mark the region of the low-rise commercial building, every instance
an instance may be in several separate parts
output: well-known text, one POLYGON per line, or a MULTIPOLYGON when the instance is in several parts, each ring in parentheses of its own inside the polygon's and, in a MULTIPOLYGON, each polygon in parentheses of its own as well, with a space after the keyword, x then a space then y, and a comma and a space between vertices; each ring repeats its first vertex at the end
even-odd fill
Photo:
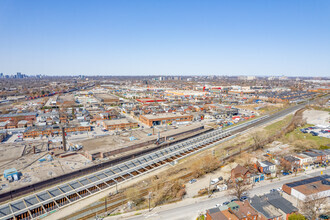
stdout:
POLYGON ((166 114, 160 114, 140 115, 140 116, 139 120, 143 123, 149 126, 162 125, 167 124, 171 124, 181 122, 185 122, 194 120, 192 115, 184 114, 164 113, 166 114))
POLYGON ((292 196, 300 200, 301 201, 306 201, 306 199, 311 198, 318 199, 328 197, 330 197, 330 176, 328 175, 322 175, 320 176, 314 177, 301 180, 285 184, 282 187, 283 191, 292 196))
POLYGON ((125 118, 126 119, 111 120, 107 120, 103 121, 103 125, 104 129, 108 130, 125 129, 129 129, 133 128, 138 127, 138 123, 129 121, 125 118))

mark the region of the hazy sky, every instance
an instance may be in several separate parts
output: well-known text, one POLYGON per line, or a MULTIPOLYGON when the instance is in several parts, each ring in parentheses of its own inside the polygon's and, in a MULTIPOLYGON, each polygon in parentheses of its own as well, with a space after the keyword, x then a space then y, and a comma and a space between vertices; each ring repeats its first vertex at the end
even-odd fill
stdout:
POLYGON ((118 75, 127 74, 174 74, 257 75, 321 76, 330 76, 330 0, 232 0, 220 1, 202 0, 198 1, 188 0, 152 0, 148 1, 138 0, 99 1, 67 0, 0 0, 0 72, 11 74, 18 72, 29 74, 65 75, 70 74, 114 74, 118 75))

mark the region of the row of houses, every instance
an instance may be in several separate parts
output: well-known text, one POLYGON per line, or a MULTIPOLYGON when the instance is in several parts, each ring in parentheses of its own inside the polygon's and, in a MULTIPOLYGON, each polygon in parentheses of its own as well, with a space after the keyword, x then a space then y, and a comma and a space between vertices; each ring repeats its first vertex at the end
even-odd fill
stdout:
POLYGON ((206 210, 206 220, 284 220, 288 219, 291 214, 295 213, 299 210, 292 205, 293 204, 281 196, 279 192, 275 191, 270 193, 259 196, 255 196, 247 200, 243 201, 233 201, 226 205, 221 206, 206 210))
POLYGON ((229 181, 230 183, 243 182, 247 184, 251 184, 262 181, 268 178, 274 177, 276 174, 276 165, 268 161, 258 161, 253 165, 255 166, 247 168, 239 164, 234 168, 231 171, 231 175, 229 181))
POLYGON ((320 150, 316 149, 312 149, 301 153, 290 155, 283 157, 283 162, 289 164, 289 167, 291 171, 295 171, 302 170, 302 169, 307 170, 312 169, 321 165, 328 164, 330 160, 330 149, 320 150))

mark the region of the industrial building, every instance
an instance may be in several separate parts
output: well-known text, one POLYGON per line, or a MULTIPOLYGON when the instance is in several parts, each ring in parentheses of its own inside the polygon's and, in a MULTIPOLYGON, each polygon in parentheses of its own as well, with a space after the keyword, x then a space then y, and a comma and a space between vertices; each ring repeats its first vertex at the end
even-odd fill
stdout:
POLYGON ((138 123, 134 122, 130 122, 126 119, 120 119, 116 120, 107 120, 103 121, 103 125, 104 129, 108 130, 125 129, 129 129, 133 128, 138 127, 138 123))
MULTIPOLYGON (((60 134, 61 130, 61 129, 58 125, 54 125, 52 126, 34 127, 28 127, 23 133, 23 137, 26 138, 33 138, 46 135, 48 136, 52 136, 60 134)), ((87 125, 89 126, 77 126, 67 127, 65 128, 65 132, 76 132, 87 131, 91 131, 91 126, 87 125)))
POLYGON ((110 94, 100 93, 96 93, 98 94, 94 94, 95 99, 96 99, 100 102, 106 104, 118 104, 120 100, 119 99, 119 98, 110 94))
POLYGON ((191 121, 193 120, 193 116, 192 115, 182 114, 168 113, 164 113, 166 114, 156 114, 144 115, 140 115, 140 116, 139 120, 143 123, 149 126, 162 125, 167 124, 171 124, 181 122, 191 121))
POLYGON ((320 176, 314 177, 297 181, 285 184, 282 187, 283 191, 292 196, 300 200, 300 201, 304 201, 309 197, 323 198, 328 197, 330 196, 330 175, 322 175, 320 176))
POLYGON ((25 120, 29 121, 30 120, 35 121, 36 119, 37 113, 35 112, 27 112, 29 113, 24 113, 10 114, 6 114, 0 115, 0 122, 9 121, 14 121, 19 122, 17 121, 25 120))

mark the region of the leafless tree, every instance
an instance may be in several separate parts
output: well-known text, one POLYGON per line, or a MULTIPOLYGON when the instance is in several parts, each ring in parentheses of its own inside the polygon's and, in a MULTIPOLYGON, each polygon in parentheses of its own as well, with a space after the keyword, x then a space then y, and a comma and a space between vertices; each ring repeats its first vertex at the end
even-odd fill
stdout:
POLYGON ((239 199, 243 196, 242 195, 246 193, 250 190, 251 186, 245 183, 243 182, 245 181, 237 181, 239 182, 234 182, 233 184, 233 188, 228 191, 229 195, 233 196, 239 199))
POLYGON ((327 208, 323 206, 329 206, 327 203, 327 198, 325 197, 323 198, 317 195, 309 195, 301 205, 301 210, 305 216, 309 219, 313 219, 311 220, 317 219, 318 215, 322 213, 321 212, 322 208, 327 208))
POLYGON ((128 189, 125 192, 125 197, 130 201, 135 202, 133 203, 138 203, 139 201, 142 197, 140 194, 139 189, 135 187, 132 187, 128 189))
POLYGON ((261 133, 254 133, 253 135, 252 133, 252 137, 254 144, 253 143, 254 147, 254 150, 257 150, 263 147, 263 144, 264 138, 263 138, 261 133))

